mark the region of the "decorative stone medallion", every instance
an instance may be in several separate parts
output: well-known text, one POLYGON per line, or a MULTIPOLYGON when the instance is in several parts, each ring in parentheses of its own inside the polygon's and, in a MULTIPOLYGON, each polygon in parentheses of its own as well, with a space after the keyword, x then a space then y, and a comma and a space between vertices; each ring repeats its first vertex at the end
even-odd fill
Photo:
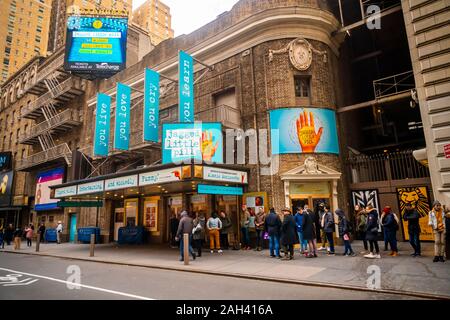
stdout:
POLYGON ((302 39, 297 39, 293 41, 290 47, 289 52, 290 61, 295 68, 301 71, 305 71, 311 66, 312 60, 312 52, 311 47, 308 42, 302 39))

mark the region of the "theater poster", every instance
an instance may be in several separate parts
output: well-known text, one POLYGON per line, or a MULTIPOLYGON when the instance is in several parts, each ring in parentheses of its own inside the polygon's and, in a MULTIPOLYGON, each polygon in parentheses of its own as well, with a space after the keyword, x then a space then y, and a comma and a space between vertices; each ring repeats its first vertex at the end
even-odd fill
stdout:
POLYGON ((403 219, 403 215, 405 211, 405 206, 407 203, 411 203, 413 208, 414 208, 418 211, 420 218, 419 222, 421 230, 420 240, 427 241, 432 241, 434 240, 432 227, 428 226, 428 215, 430 211, 430 202, 428 190, 427 186, 419 186, 417 187, 409 187, 397 188, 397 195, 401 216, 403 231, 405 240, 409 240, 408 227, 408 222, 403 219))
POLYGON ((144 204, 144 228, 151 232, 157 232, 158 230, 158 200, 150 198, 146 198, 144 204))

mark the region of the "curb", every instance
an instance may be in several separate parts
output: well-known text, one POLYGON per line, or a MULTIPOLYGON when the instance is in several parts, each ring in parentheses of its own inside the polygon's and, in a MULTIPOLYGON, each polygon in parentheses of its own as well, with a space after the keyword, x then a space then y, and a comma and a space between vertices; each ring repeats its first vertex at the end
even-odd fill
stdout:
POLYGON ((192 273, 198 273, 233 278, 241 278, 245 279, 280 283, 293 284, 317 287, 322 287, 346 290, 396 295, 437 300, 450 300, 450 296, 412 291, 403 291, 395 289, 371 289, 364 287, 339 284, 324 282, 301 280, 285 279, 266 276, 263 278, 246 274, 232 273, 225 274, 213 271, 208 271, 196 269, 186 269, 179 267, 168 267, 156 265, 147 265, 101 260, 94 260, 86 258, 69 257, 49 254, 9 251, 2 251, 2 252, 15 254, 40 256, 58 258, 68 260, 74 260, 98 263, 126 266, 140 267, 154 269, 192 273))

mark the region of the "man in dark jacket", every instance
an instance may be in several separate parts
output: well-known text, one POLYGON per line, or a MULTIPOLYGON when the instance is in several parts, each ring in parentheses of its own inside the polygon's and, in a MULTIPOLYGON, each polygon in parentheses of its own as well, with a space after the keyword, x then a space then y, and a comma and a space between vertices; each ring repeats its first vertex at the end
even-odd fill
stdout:
POLYGON ((38 235, 40 238, 40 242, 43 243, 44 241, 44 237, 46 228, 44 223, 42 222, 39 227, 38 230, 39 235, 38 235))
POLYGON ((330 251, 326 254, 331 256, 335 255, 335 250, 334 245, 333 234, 335 230, 335 226, 334 217, 331 211, 330 210, 330 206, 326 204, 325 209, 325 213, 323 217, 322 218, 323 229, 325 233, 330 246, 330 251))
POLYGON ((409 241, 415 252, 410 255, 414 257, 421 256, 421 251, 420 234, 421 230, 419 222, 420 217, 418 211, 412 207, 412 203, 405 203, 405 210, 403 215, 403 219, 408 222, 408 229, 409 241))
POLYGON ((294 217, 293 217, 289 208, 286 208, 282 210, 284 216, 283 221, 281 228, 281 243, 285 249, 285 255, 282 260, 292 260, 294 257, 294 245, 296 242, 296 226, 294 217))
POLYGON ((269 237, 269 246, 270 256, 273 257, 281 258, 280 253, 280 235, 281 221, 279 216, 275 212, 274 208, 271 208, 269 214, 265 220, 265 229, 268 233, 269 237))
POLYGON ((180 216, 181 217, 176 236, 175 240, 180 242, 180 255, 181 253, 180 261, 184 261, 184 246, 183 235, 187 233, 189 236, 189 242, 188 240, 189 248, 189 252, 192 256, 194 261, 196 257, 196 256, 193 250, 192 245, 192 237, 193 223, 193 219, 189 216, 187 211, 183 211, 180 216))
POLYGON ((8 246, 10 245, 12 240, 13 240, 14 229, 12 224, 9 224, 7 228, 5 230, 4 234, 4 238, 8 246))
POLYGON ((221 211, 220 212, 219 219, 221 220, 222 224, 222 228, 220 231, 220 239, 221 247, 226 250, 230 249, 229 248, 228 234, 232 231, 232 222, 228 214, 223 210, 221 211))

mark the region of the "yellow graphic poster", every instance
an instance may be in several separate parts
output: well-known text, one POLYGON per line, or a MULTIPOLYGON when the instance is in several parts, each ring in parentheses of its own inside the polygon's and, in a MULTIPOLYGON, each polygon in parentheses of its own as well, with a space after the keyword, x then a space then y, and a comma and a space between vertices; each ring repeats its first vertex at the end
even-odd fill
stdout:
POLYGON ((405 209, 406 203, 411 203, 413 208, 414 208, 418 211, 420 218, 419 222, 421 230, 420 240, 429 241, 433 241, 433 235, 432 228, 428 224, 428 214, 430 210, 430 203, 428 195, 428 190, 426 186, 421 186, 419 187, 411 187, 397 188, 397 194, 401 216, 404 235, 404 240, 409 240, 408 227, 408 222, 403 220, 403 216, 405 209))

